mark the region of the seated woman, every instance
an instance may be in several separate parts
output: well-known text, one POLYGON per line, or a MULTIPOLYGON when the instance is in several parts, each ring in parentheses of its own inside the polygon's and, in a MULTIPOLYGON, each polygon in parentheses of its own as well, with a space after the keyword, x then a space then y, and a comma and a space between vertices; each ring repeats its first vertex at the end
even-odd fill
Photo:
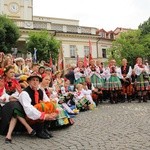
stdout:
POLYGON ((27 74, 24 74, 25 60, 23 58, 19 57, 13 60, 15 61, 14 65, 15 71, 15 76, 17 80, 18 80, 20 85, 22 89, 27 87, 28 86, 28 82, 27 84, 26 80, 28 76, 27 74))
POLYGON ((64 108, 63 104, 60 104, 59 101, 60 101, 57 91, 58 93, 57 88, 55 85, 55 90, 53 89, 50 90, 49 86, 50 80, 51 80, 50 75, 44 74, 42 76, 42 81, 40 85, 40 87, 47 95, 51 100, 51 102, 55 103, 55 107, 59 110, 59 113, 56 121, 56 125, 60 126, 63 125, 73 124, 74 122, 73 120, 67 112, 67 110, 69 109, 73 114, 74 113, 68 106, 64 108), (69 108, 66 110, 64 109, 67 108, 69 108))
POLYGON ((12 137, 12 133, 17 123, 17 120, 19 120, 25 127, 30 135, 35 135, 36 133, 28 124, 24 118, 23 119, 24 113, 24 112, 20 104, 17 99, 17 98, 19 95, 20 89, 21 89, 18 83, 14 78, 13 80, 14 74, 14 68, 13 66, 9 66, 5 69, 4 73, 4 77, 5 78, 1 77, 0 82, 0 93, 1 111, 1 121, 0 128, 1 134, 6 134, 5 142, 7 143, 11 143, 12 137))

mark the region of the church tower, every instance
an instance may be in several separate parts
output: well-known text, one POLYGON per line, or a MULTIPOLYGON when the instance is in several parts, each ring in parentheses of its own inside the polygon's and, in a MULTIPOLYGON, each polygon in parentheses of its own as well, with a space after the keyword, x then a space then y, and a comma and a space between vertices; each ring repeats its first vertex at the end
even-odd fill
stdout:
POLYGON ((6 15, 10 18, 13 19, 17 19, 22 20, 31 21, 33 16, 33 0, 0 0, 0 13, 1 15, 5 14, 6 15))

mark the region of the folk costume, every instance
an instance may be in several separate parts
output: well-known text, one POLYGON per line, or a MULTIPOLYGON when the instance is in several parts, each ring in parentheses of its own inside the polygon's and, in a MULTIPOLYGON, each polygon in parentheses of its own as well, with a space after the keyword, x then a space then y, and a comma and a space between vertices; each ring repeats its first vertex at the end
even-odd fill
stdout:
POLYGON ((104 72, 106 80, 105 78, 104 89, 105 90, 110 92, 110 102, 113 103, 117 103, 118 101, 118 95, 119 93, 122 89, 121 80, 120 82, 121 74, 120 69, 119 69, 115 66, 114 65, 110 65, 110 66, 106 68, 105 72, 104 72))
POLYGON ((147 102, 147 94, 150 89, 149 78, 149 69, 146 65, 142 64, 136 64, 134 67, 135 73, 137 76, 135 83, 136 84, 135 88, 138 93, 139 99, 139 101, 140 103, 142 99, 144 102, 147 102))
POLYGON ((101 89, 103 89, 104 80, 103 79, 101 76, 99 67, 95 65, 90 65, 87 69, 87 76, 89 76, 91 80, 91 84, 92 83, 94 87, 101 89))
POLYGON ((56 71, 55 73, 55 77, 56 77, 54 81, 53 82, 53 89, 59 93, 61 93, 61 87, 64 87, 65 82, 64 78, 61 78, 61 71, 56 71), (58 78, 57 76, 58 74, 58 78))
POLYGON ((45 92, 48 97, 50 98, 52 103, 54 103, 56 109, 59 110, 58 115, 55 121, 52 121, 52 125, 55 126, 61 126, 68 125, 72 122, 70 122, 71 119, 69 118, 71 118, 67 112, 66 109, 65 111, 61 104, 58 104, 59 98, 58 100, 58 96, 57 93, 54 97, 54 94, 47 91, 49 91, 49 90, 45 88, 46 89, 41 88, 43 92, 45 92), (57 100, 55 100, 56 97, 57 100))
POLYGON ((5 91, 2 92, 4 92, 3 95, 6 99, 5 104, 2 108, 2 114, 1 118, 2 117, 0 125, 0 133, 2 134, 6 134, 8 129, 9 123, 12 117, 16 117, 17 115, 21 117, 24 117, 24 111, 18 100, 19 96, 20 91, 21 93, 21 88, 18 82, 16 81, 18 80, 12 79, 8 80, 7 78, 4 78, 4 85, 5 91), (10 101, 10 97, 15 99, 15 101, 10 101))
POLYGON ((76 84, 85 82, 85 75, 86 77, 85 70, 86 70, 83 65, 82 67, 78 66, 78 67, 74 69, 75 83, 76 84))
MULTIPOLYGON (((49 101, 50 101, 45 92, 43 92, 40 88, 34 89, 29 85, 28 87, 24 89, 25 90, 21 92, 19 97, 19 101, 21 104, 24 110, 27 117, 27 120, 32 127, 36 132, 38 137, 42 138, 47 139, 51 137, 51 135, 47 133, 47 122, 50 122, 44 120, 46 114, 50 114, 56 111, 54 105, 50 104, 49 101)), ((42 81, 41 77, 38 74, 34 73, 29 76, 27 80, 28 82, 33 78, 38 78, 40 82, 42 81)))
POLYGON ((78 84, 76 88, 77 88, 77 92, 74 93, 75 98, 75 102, 77 109, 82 110, 80 111, 88 110, 89 110, 89 109, 91 105, 94 106, 95 106, 95 104, 93 100, 91 95, 92 93, 92 91, 87 89, 87 90, 84 89, 82 84, 78 84))
POLYGON ((120 69, 121 69, 122 78, 121 76, 122 90, 122 102, 125 102, 125 99, 129 100, 128 101, 128 102, 132 102, 131 101, 133 90, 133 85, 131 84, 132 80, 131 77, 132 73, 132 69, 131 66, 125 65, 123 67, 122 65, 120 69))

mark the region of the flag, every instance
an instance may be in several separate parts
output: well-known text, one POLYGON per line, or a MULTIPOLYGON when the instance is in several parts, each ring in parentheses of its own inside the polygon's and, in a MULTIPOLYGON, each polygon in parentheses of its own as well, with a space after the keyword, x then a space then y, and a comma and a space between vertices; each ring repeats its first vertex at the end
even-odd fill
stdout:
POLYGON ((77 55, 76 60, 76 67, 78 67, 79 58, 77 46, 76 49, 76 57, 77 55))
POLYGON ((34 48, 33 61, 35 64, 37 61, 37 50, 38 49, 34 48))
POLYGON ((53 64, 51 55, 50 54, 49 66, 51 69, 53 66, 53 64))
POLYGON ((86 68, 88 65, 88 61, 86 55, 84 57, 84 67, 86 68))
POLYGON ((76 67, 78 67, 79 57, 78 53, 77 55, 76 63, 76 67))
POLYGON ((89 62, 93 59, 92 56, 92 45, 90 39, 89 41, 89 62))
POLYGON ((62 45, 61 45, 58 58, 58 70, 63 70, 64 68, 63 56, 63 52, 62 45))

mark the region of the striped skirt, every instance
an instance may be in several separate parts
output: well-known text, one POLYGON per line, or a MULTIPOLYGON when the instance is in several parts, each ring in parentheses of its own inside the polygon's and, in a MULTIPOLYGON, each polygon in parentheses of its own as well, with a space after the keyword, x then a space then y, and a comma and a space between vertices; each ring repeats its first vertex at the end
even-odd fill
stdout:
POLYGON ((104 90, 108 90, 112 91, 121 90, 122 89, 122 85, 120 79, 116 76, 111 76, 108 81, 107 79, 104 84, 104 90))
POLYGON ((144 75, 143 74, 139 74, 141 75, 137 76, 135 83, 135 87, 137 91, 146 91, 150 90, 149 78, 148 80, 148 78, 144 78, 144 75))
POLYGON ((91 76, 91 83, 92 83, 94 87, 103 89, 104 83, 104 79, 100 78, 94 74, 94 75, 91 76))

